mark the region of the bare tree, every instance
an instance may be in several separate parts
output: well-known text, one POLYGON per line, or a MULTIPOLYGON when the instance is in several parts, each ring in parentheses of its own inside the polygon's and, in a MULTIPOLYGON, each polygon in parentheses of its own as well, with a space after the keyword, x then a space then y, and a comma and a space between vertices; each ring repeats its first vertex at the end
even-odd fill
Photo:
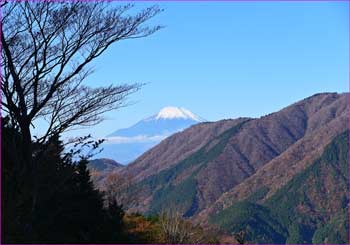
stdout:
POLYGON ((162 211, 160 215, 160 223, 162 232, 166 243, 173 244, 199 244, 205 242, 206 239, 201 228, 193 225, 190 222, 183 219, 179 211, 176 210, 175 207, 170 207, 167 209, 162 211))
MULTIPOLYGON (((47 123, 46 133, 37 139, 39 143, 44 142, 51 136, 79 126, 85 126, 94 125, 102 120, 102 114, 107 111, 115 109, 125 105, 127 96, 140 88, 140 84, 111 85, 106 87, 90 88, 83 83, 92 70, 90 64, 114 43, 122 40, 139 38, 148 36, 159 30, 160 26, 148 27, 143 24, 159 13, 160 9, 156 6, 149 7, 135 14, 128 14, 132 9, 132 5, 117 6, 101 1, 90 2, 78 1, 61 2, 43 1, 10 1, 1 3, 2 10, 1 31, 1 83, 2 109, 20 129, 25 147, 24 156, 26 166, 32 174, 33 182, 37 171, 37 165, 33 158, 32 128, 38 118, 45 119, 47 123)), ((35 207, 35 182, 33 192, 33 210, 35 207)))
POLYGON ((83 82, 92 71, 88 65, 114 43, 121 40, 145 37, 159 30, 159 26, 151 27, 143 26, 145 22, 159 13, 160 9, 155 6, 146 9, 134 15, 128 15, 128 11, 134 6, 130 5, 114 7, 109 4, 99 1, 93 2, 72 1, 68 3, 56 3, 45 1, 39 2, 20 1, 16 2, 10 2, 3 7, 3 13, 1 30, 2 58, 1 65, 2 69, 1 86, 3 109, 20 128, 29 152, 32 138, 31 127, 36 118, 45 118, 48 123, 46 133, 37 141, 44 141, 50 136, 64 131, 78 125, 83 126, 93 125, 101 121, 101 116, 104 112, 124 106, 126 96, 140 88, 140 84, 123 85, 94 88, 84 86, 83 82))

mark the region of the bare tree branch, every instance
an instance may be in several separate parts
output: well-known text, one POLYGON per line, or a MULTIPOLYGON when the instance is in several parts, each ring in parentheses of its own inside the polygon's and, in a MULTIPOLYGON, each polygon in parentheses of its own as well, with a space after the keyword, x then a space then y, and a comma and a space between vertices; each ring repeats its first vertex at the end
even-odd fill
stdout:
POLYGON ((51 135, 82 125, 94 125, 102 120, 102 114, 107 111, 119 108, 125 105, 127 96, 139 89, 142 84, 120 85, 113 85, 102 88, 89 88, 83 85, 83 82, 90 73, 89 64, 107 50, 113 43, 123 40, 145 37, 159 30, 160 26, 149 27, 144 24, 161 11, 157 6, 147 8, 134 15, 127 14, 133 9, 133 5, 115 6, 102 1, 92 2, 82 2, 78 1, 57 3, 49 2, 35 2, 20 1, 16 2, 2 3, 3 13, 1 32, 2 54, 2 76, 1 86, 3 98, 2 104, 13 118, 20 126, 21 130, 26 131, 36 118, 44 117, 49 122, 45 135, 38 140, 44 141, 51 135))
POLYGON ((1 7, 5 6, 8 2, 5 0, 6 1, 1 1, 0 6, 1 7))
POLYGON ((204 243, 207 239, 203 233, 203 230, 199 226, 195 226, 188 221, 183 219, 179 211, 173 206, 171 207, 167 207, 167 209, 163 210, 160 215, 160 220, 161 229, 167 244, 199 244, 204 243))

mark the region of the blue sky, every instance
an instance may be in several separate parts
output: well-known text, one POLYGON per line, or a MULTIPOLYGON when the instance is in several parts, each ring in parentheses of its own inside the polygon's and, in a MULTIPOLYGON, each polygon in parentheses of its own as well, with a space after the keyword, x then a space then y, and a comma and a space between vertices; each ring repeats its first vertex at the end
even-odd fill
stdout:
MULTIPOLYGON (((95 72, 87 81, 92 86, 97 86, 130 82, 144 82, 149 83, 128 99, 134 104, 116 111, 106 113, 104 122, 94 127, 72 134, 91 132, 97 137, 104 136, 120 128, 127 127, 143 118, 154 114, 166 105, 184 107, 210 121, 243 116, 258 117, 278 110, 292 103, 318 92, 345 92, 349 90, 348 82, 349 68, 349 9, 348 2, 161 2, 157 3, 164 11, 149 23, 167 26, 153 35, 144 39, 128 40, 117 43, 94 63, 95 72)), ((155 4, 151 2, 137 2, 136 6, 140 8, 155 4)))

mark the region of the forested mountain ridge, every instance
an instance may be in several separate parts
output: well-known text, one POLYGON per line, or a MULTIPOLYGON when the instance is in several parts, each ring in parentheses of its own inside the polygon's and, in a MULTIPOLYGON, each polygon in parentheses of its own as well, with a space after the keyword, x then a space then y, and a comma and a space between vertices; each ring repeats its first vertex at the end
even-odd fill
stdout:
MULTIPOLYGON (((132 211, 139 211, 150 214, 158 213, 166 207, 173 206, 181 210, 183 216, 206 225, 212 216, 233 205, 238 201, 243 201, 258 192, 259 199, 255 205, 271 198, 282 188, 310 166, 315 160, 321 156, 326 146, 338 135, 345 131, 347 127, 348 94, 324 93, 312 96, 276 112, 257 119, 244 118, 199 124, 168 138, 142 156, 121 172, 130 175, 133 183, 132 194, 136 196, 137 201, 128 209, 132 211)), ((288 237, 281 232, 279 239, 272 242, 283 241, 288 237)), ((288 227, 281 226, 288 234, 288 227)))
POLYGON ((311 117, 307 130, 304 137, 299 140, 285 151, 285 152, 272 160, 260 169, 252 176, 220 197, 209 209, 203 212, 203 214, 210 210, 216 210, 231 204, 233 201, 245 199, 251 193, 258 191, 262 186, 269 187, 269 192, 265 195, 270 196, 277 190, 291 179, 294 175, 303 170, 312 163, 312 161, 321 155, 326 145, 333 140, 333 138, 344 131, 348 128, 349 108, 349 94, 343 94, 335 101, 330 104, 323 104, 323 108, 316 112, 314 117, 311 117))
POLYGON ((347 232, 349 225, 346 215, 348 211, 349 196, 347 192, 349 139, 349 130, 333 138, 324 150, 321 156, 314 161, 303 171, 297 174, 286 184, 271 196, 266 196, 269 187, 263 186, 256 192, 251 194, 245 199, 241 201, 236 201, 231 205, 218 212, 210 214, 209 222, 218 224, 224 229, 232 232, 236 232, 242 229, 246 230, 248 235, 247 239, 251 242, 264 243, 314 243, 318 244, 325 243, 347 243, 348 239, 347 232))

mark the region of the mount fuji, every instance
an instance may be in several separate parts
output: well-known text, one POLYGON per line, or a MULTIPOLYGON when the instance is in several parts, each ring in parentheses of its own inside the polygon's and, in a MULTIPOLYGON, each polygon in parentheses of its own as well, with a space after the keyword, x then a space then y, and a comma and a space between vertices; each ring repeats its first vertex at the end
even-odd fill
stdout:
POLYGON ((131 126, 132 127, 117 130, 106 136, 105 141, 102 146, 103 150, 100 154, 95 156, 99 158, 109 158, 117 161, 121 163, 126 164, 132 161, 157 144, 167 137, 177 132, 179 132, 195 124, 206 121, 205 120, 185 108, 173 107, 169 106, 162 109, 156 114, 150 117, 144 119, 131 126))

